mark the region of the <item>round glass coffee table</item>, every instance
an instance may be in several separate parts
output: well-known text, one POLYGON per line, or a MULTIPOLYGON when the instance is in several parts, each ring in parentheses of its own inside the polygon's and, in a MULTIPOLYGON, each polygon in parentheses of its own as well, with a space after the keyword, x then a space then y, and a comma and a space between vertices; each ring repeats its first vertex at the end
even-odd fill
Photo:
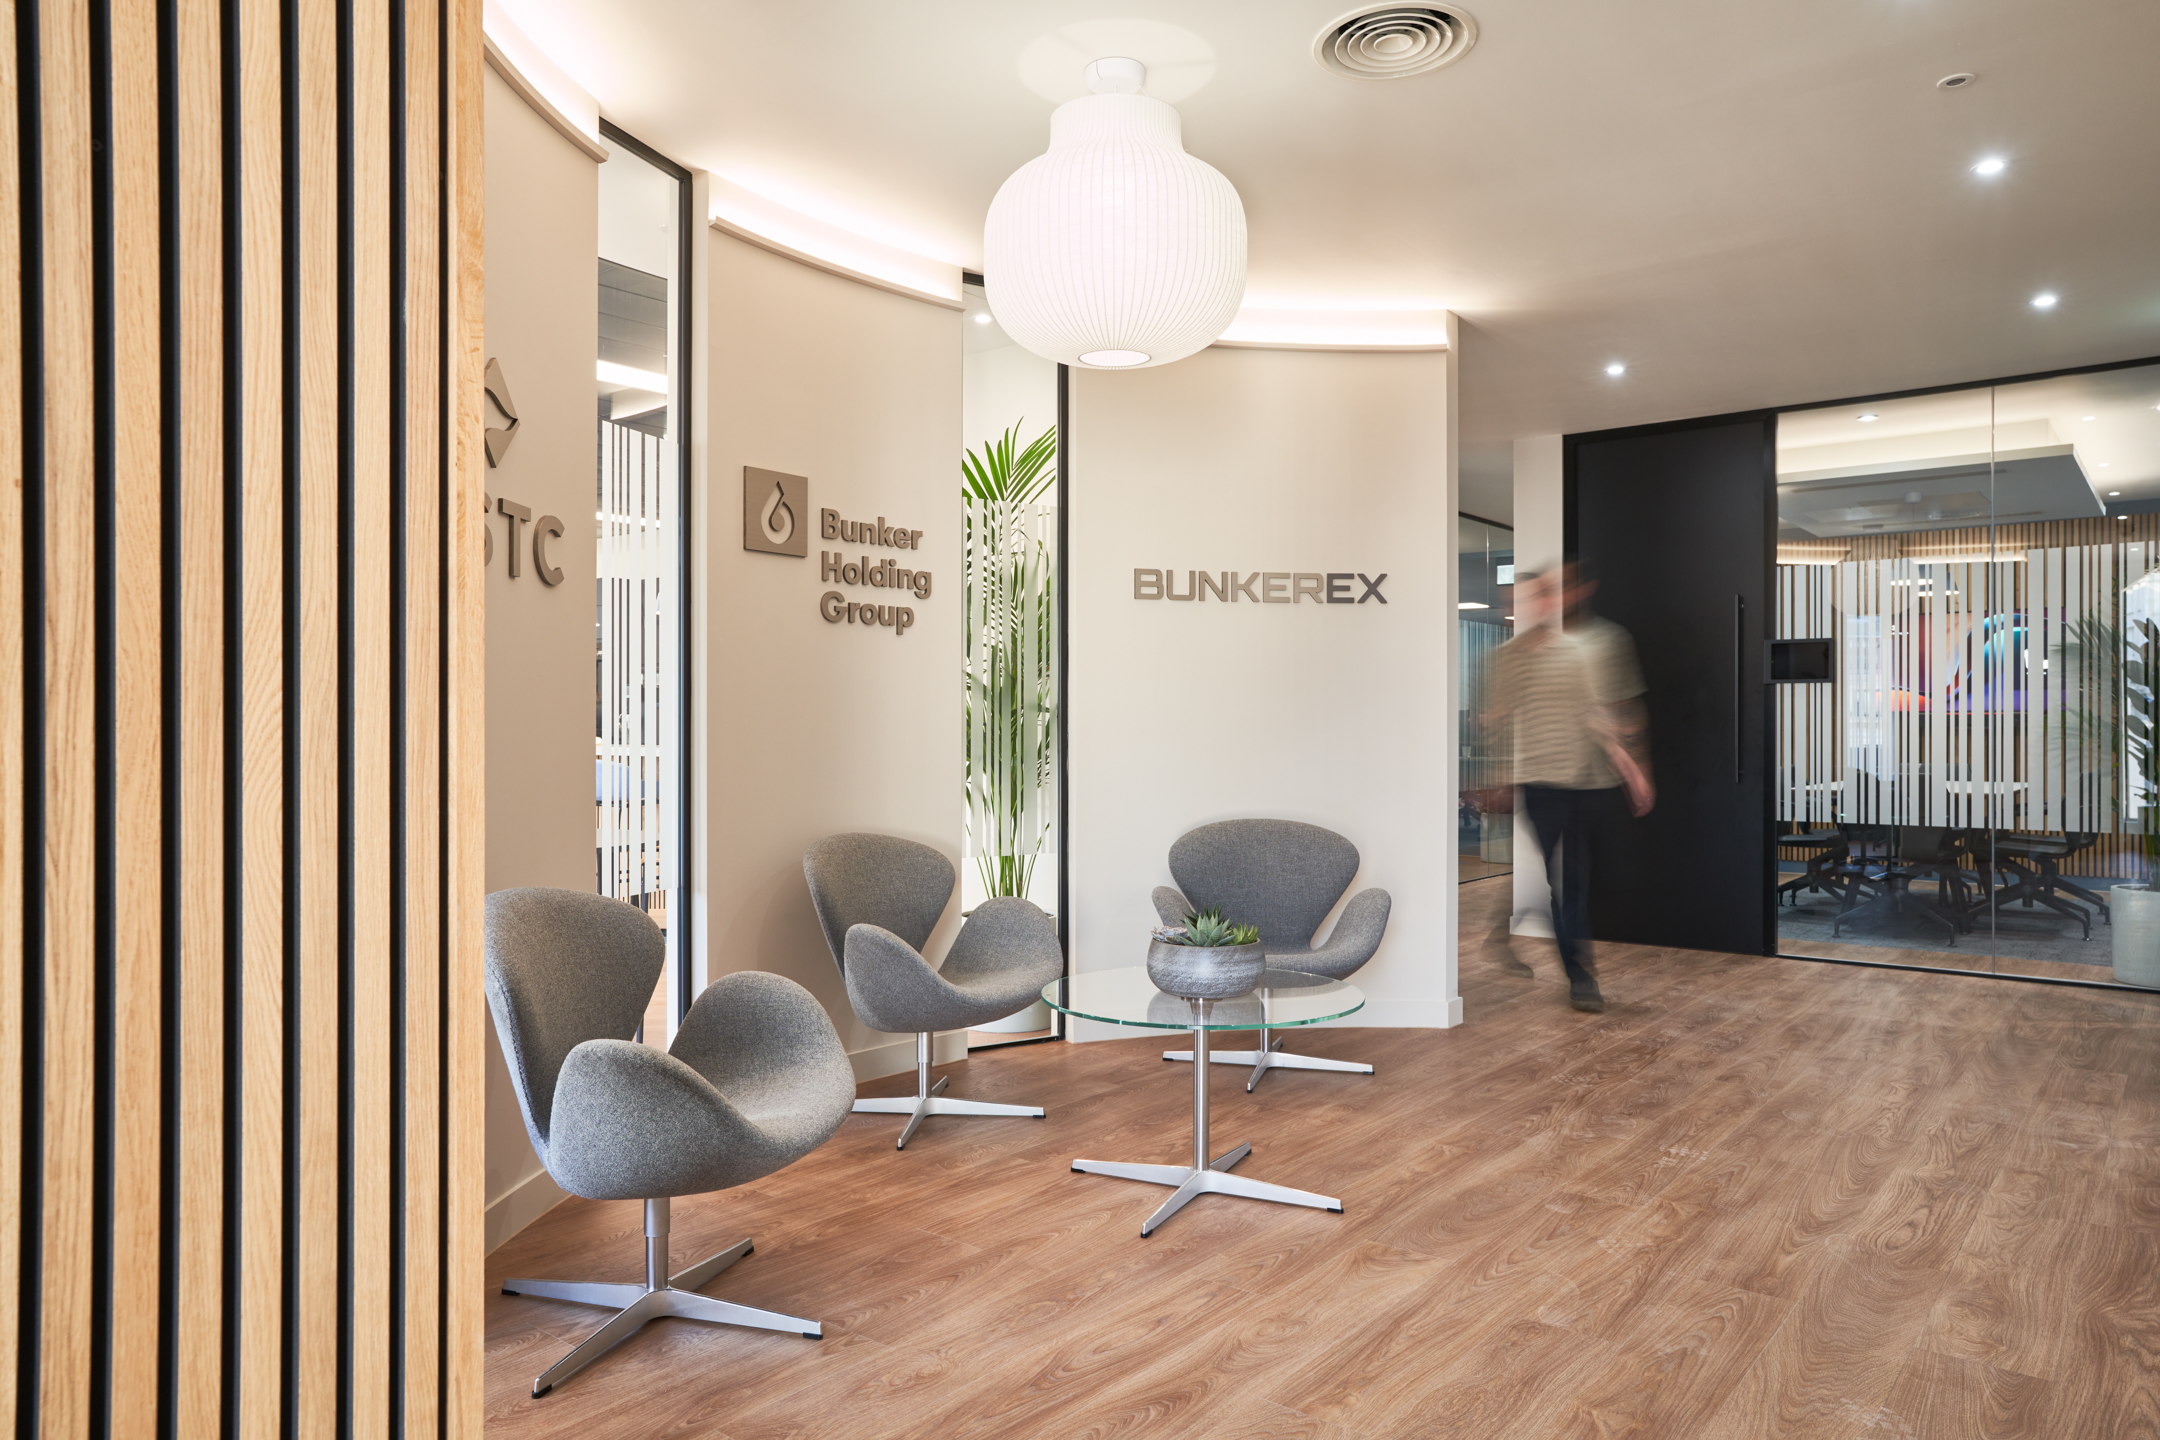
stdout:
POLYGON ((1213 1193, 1306 1206, 1342 1213, 1341 1200, 1229 1173, 1252 1152, 1250 1144, 1240 1144, 1215 1159, 1209 1159, 1209 1037, 1213 1031, 1294 1027, 1342 1017, 1360 1009, 1366 998, 1348 983, 1287 970, 1267 969, 1253 993, 1227 1000, 1186 999, 1157 990, 1142 965, 1070 976, 1045 986, 1041 997, 1057 1011, 1084 1019, 1143 1028, 1190 1031, 1193 1036, 1193 1162, 1191 1166, 1075 1160, 1071 1169, 1173 1187, 1174 1193, 1142 1224, 1141 1235, 1149 1235, 1199 1193, 1213 1193))

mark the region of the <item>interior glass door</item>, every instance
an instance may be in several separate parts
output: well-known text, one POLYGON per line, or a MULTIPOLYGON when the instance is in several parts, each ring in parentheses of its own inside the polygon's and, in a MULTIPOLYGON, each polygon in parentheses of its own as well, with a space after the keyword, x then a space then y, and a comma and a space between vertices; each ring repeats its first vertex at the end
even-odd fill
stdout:
POLYGON ((1459 683, 1458 880, 1462 883, 1511 873, 1514 820, 1506 736, 1485 734, 1476 722, 1483 709, 1482 691, 1488 658, 1514 634, 1514 529, 1466 515, 1458 517, 1458 627, 1459 683))

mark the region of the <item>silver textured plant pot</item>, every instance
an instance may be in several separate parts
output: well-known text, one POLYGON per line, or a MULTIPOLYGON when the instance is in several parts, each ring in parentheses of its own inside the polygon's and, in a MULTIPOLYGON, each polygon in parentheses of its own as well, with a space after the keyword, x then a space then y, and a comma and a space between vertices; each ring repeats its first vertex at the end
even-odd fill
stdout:
POLYGON ((1145 965, 1150 979, 1162 991, 1185 998, 1224 999, 1245 995, 1253 989, 1266 966, 1264 947, 1257 941, 1247 945, 1212 947, 1180 946, 1152 939, 1145 965))
POLYGON ((2160 891, 2141 885, 2117 885, 2109 891, 2111 917, 2112 962, 2114 978, 2119 982, 2160 989, 2160 891))

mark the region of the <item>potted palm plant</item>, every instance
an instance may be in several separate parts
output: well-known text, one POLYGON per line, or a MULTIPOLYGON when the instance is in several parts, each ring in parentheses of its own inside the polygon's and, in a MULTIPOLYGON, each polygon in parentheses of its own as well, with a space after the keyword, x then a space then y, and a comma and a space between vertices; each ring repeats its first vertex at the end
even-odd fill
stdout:
MULTIPOLYGON (((965 654, 965 794, 969 847, 987 896, 1027 896, 1060 800, 1053 788, 1058 697, 1055 692, 1055 573, 1051 534, 1057 438, 1054 426, 1022 445, 1018 423, 963 459, 965 654)), ((981 1028, 1023 1031, 1047 1027, 1049 1011, 1038 1002, 1013 1017, 981 1028)))
POLYGON ((1186 915, 1183 926, 1154 928, 1146 963, 1149 979, 1163 992, 1190 999, 1224 999, 1247 994, 1256 986, 1265 968, 1265 957, 1257 927, 1225 921, 1217 907, 1186 915))

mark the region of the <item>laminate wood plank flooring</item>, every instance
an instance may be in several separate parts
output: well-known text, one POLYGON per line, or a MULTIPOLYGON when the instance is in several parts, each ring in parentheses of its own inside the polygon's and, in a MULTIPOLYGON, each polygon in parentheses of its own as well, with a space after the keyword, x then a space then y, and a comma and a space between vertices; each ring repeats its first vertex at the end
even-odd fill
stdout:
MULTIPOLYGON (((1189 1146, 1189 1071, 1158 1059, 1165 1038, 1018 1047, 939 1069, 972 1098, 1045 1103, 1046 1121, 937 1118, 897 1153, 894 1117, 852 1116, 830 1144, 777 1176, 673 1206, 678 1266, 751 1235, 758 1248, 705 1293, 823 1320, 826 1340, 664 1320, 539 1402, 529 1381, 603 1318, 585 1307, 491 1293, 487 1303, 487 1411, 491 1440, 963 1437, 1496 1437, 1520 1440, 2160 1438, 2160 996, 1615 945, 1599 952, 1610 1009, 1597 1017, 1571 1011, 1549 942, 1514 941, 1536 979, 1504 973, 1486 950, 1508 887, 1461 890, 1465 1025, 1445 1032, 1332 1027, 1302 1033, 1299 1049, 1375 1063, 1374 1077, 1276 1071, 1249 1097, 1237 1069, 1214 1073, 1217 1148, 1251 1140, 1250 1174, 1342 1197, 1344 1215, 1204 1196, 1147 1240, 1137 1230, 1165 1191, 1068 1169, 1074 1157, 1179 1162, 1189 1146)), ((640 1207, 570 1199, 488 1257, 490 1290, 512 1275, 631 1280, 641 1273, 640 1207)), ((905 1093, 911 1075, 865 1084, 864 1094, 905 1093)))

